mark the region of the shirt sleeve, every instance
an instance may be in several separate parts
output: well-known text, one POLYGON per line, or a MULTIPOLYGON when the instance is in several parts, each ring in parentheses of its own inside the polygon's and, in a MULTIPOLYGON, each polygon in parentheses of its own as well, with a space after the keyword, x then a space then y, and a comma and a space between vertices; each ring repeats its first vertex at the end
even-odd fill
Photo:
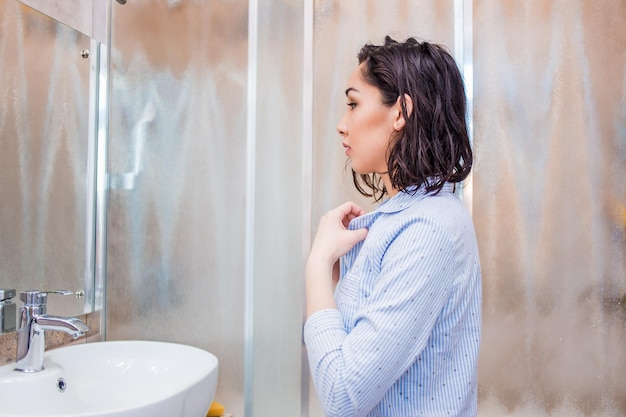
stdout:
POLYGON ((305 325, 305 338, 313 380, 321 403, 328 416, 364 416, 379 403, 387 391, 418 359, 430 337, 434 326, 450 295, 454 277, 450 274, 454 260, 453 241, 450 231, 437 218, 417 216, 388 235, 389 243, 383 245, 384 252, 379 259, 372 260, 381 269, 370 293, 364 295, 355 317, 352 330, 348 333, 345 328, 339 310, 325 310, 313 314, 305 325))

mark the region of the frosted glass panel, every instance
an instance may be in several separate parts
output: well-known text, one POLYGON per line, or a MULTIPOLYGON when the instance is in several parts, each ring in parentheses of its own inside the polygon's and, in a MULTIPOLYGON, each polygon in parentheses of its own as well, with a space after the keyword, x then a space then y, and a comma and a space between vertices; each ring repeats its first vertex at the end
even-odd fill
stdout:
POLYGON ((188 343, 209 350, 220 359, 220 377, 216 398, 232 415, 298 415, 301 409, 302 242, 302 202, 299 194, 302 170, 302 1, 261 2, 253 13, 247 1, 132 1, 121 7, 114 3, 112 29, 112 68, 108 266, 108 339, 145 338, 188 343), (248 36, 249 19, 256 21, 257 31, 251 41, 248 36))
MULTIPOLYGON (((0 120, 0 287, 20 290, 41 289, 83 289, 85 280, 91 280, 91 268, 86 265, 86 254, 91 245, 87 240, 87 194, 89 81, 90 61, 81 57, 81 51, 90 47, 90 39, 13 0, 0 0, 0 120)), ((84 301, 71 297, 49 297, 49 313, 76 315, 84 312, 84 301)))
POLYGON ((251 407, 245 415, 251 416, 299 416, 301 409, 301 371, 303 292, 302 238, 304 205, 309 203, 303 196, 302 105, 303 59, 302 38, 303 4, 302 0, 284 0, 268 2, 259 1, 256 74, 256 102, 254 196, 254 239, 253 316, 250 324, 254 330, 252 336, 252 362, 250 392, 251 407))
POLYGON ((190 344, 213 352, 220 359, 220 376, 216 399, 228 407, 228 411, 239 416, 243 415, 243 368, 245 231, 247 20, 247 1, 129 1, 124 6, 113 4, 111 64, 110 186, 107 273, 107 339, 156 339, 190 344))
POLYGON ((479 370, 481 416, 626 416, 626 177, 626 25, 626 3, 613 1, 515 1, 483 0, 474 2, 475 143, 477 156, 474 177, 474 212, 484 272, 484 332, 479 370))

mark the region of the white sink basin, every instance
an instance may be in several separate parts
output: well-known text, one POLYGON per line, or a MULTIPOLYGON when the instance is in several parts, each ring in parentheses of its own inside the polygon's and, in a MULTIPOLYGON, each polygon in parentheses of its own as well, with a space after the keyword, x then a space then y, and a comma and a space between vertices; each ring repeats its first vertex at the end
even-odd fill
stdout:
POLYGON ((218 359, 210 353, 190 346, 171 343, 147 341, 108 341, 63 347, 44 353, 44 371, 29 374, 13 371, 15 363, 0 367, 0 417, 54 416, 63 417, 95 416, 102 417, 204 417, 211 404, 217 386, 218 359))

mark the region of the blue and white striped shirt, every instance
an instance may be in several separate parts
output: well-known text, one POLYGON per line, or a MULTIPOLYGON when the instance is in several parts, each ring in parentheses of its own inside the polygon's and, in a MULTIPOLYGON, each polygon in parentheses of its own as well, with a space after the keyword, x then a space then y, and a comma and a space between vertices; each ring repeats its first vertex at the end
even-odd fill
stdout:
POLYGON ((477 365, 481 318, 481 272, 473 223, 466 209, 453 193, 451 184, 446 184, 438 195, 426 194, 423 187, 414 193, 400 192, 379 206, 377 210, 353 220, 349 229, 369 228, 368 236, 342 258, 341 279, 334 294, 338 308, 319 311, 310 316, 305 325, 304 334, 313 381, 320 401, 327 415, 344 417, 353 416, 475 416, 477 405, 477 365))

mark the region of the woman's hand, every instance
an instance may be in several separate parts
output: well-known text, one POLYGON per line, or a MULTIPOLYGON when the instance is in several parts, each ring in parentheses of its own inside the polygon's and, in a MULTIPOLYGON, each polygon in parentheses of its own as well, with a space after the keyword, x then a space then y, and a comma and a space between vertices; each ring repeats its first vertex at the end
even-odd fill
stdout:
POLYGON ((321 219, 315 239, 309 257, 315 257, 317 261, 326 262, 331 266, 342 256, 346 253, 359 242, 366 238, 367 233, 367 229, 349 230, 347 227, 351 220, 366 213, 357 205, 351 202, 347 202, 328 212, 321 219))
POLYGON ((348 230, 348 225, 351 220, 366 213, 361 208, 352 202, 347 202, 328 212, 321 218, 317 233, 310 252, 305 271, 307 310, 307 317, 319 310, 327 308, 336 308, 333 295, 333 288, 338 274, 337 263, 339 258, 367 236, 367 229, 348 230))

